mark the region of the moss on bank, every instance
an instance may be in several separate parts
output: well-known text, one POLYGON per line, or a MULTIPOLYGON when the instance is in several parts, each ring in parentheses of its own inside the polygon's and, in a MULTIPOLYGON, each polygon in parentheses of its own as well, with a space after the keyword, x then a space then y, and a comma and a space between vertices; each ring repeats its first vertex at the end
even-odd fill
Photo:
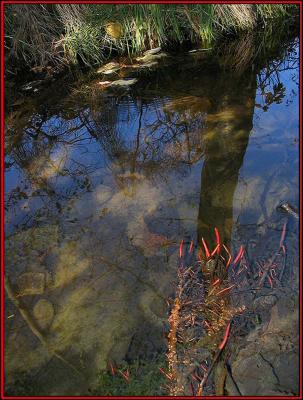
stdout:
POLYGON ((97 383, 91 391, 92 395, 97 396, 163 396, 167 395, 165 388, 166 380, 164 375, 160 370, 160 368, 164 370, 166 369, 166 363, 165 356, 163 355, 151 361, 138 360, 129 364, 126 363, 114 369, 114 374, 110 370, 110 366, 108 371, 100 371, 98 375, 97 383), (129 378, 127 378, 127 370, 129 374, 129 378))
POLYGON ((165 356, 163 356, 151 361, 137 361, 130 364, 121 365, 114 370, 114 376, 111 370, 105 371, 100 371, 98 375, 98 383, 92 391, 92 395, 103 396, 152 396, 167 395, 165 388, 166 380, 164 375, 160 370, 161 367, 164 371, 166 368, 165 356), (127 379, 127 373, 129 373, 129 377, 127 379))
MULTIPOLYGON (((155 359, 147 361, 141 360, 134 361, 129 364, 125 362, 114 368, 114 375, 110 368, 96 372, 97 376, 94 387, 88 390, 87 395, 100 396, 159 396, 168 395, 165 388, 166 382, 165 376, 159 369, 166 370, 166 358, 164 354, 156 357, 155 359), (128 380, 122 375, 127 376, 127 370, 129 374, 128 380)), ((4 393, 8 396, 35 396, 40 395, 45 392, 45 388, 41 384, 41 382, 37 383, 35 377, 25 374, 13 383, 13 385, 6 385, 4 393)))
POLYGON ((249 31, 275 22, 282 23, 298 16, 299 6, 291 4, 186 4, 138 4, 126 5, 104 4, 6 4, 5 9, 5 38, 6 62, 17 66, 42 67, 49 65, 66 65, 79 63, 89 65, 100 63, 113 54, 125 54, 138 53, 150 48, 160 46, 172 47, 185 43, 210 43, 222 35, 239 33, 245 31, 249 31))

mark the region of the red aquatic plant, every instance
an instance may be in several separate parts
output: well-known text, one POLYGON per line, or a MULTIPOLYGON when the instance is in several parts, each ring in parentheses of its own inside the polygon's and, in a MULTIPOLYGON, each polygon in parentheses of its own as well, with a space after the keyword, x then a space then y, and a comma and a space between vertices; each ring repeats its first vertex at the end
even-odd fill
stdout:
POLYGON ((236 257, 233 262, 233 266, 236 266, 240 259, 243 257, 244 253, 244 247, 242 246, 241 245, 238 253, 236 257))
POLYGON ((202 243, 205 251, 206 257, 207 258, 209 258, 211 254, 210 253, 209 249, 206 243, 206 242, 202 236, 202 243))
POLYGON ((194 245, 194 241, 192 239, 191 241, 189 251, 189 253, 191 253, 193 249, 194 245))
POLYGON ((225 346, 227 342, 230 330, 231 322, 229 322, 226 328, 225 334, 222 342, 220 343, 219 347, 220 351, 221 349, 222 351, 225 346))
POLYGON ((129 383, 129 376, 130 374, 128 369, 125 371, 118 370, 120 371, 118 371, 126 382, 129 383))
POLYGON ((212 394, 212 382, 209 383, 212 371, 221 354, 226 348, 231 337, 232 322, 236 325, 245 317, 246 306, 240 303, 237 307, 231 305, 230 298, 238 293, 259 289, 265 283, 274 290, 275 280, 280 279, 283 274, 285 263, 282 267, 278 257, 286 254, 285 240, 287 231, 287 226, 285 222, 282 229, 278 251, 268 260, 250 260, 243 244, 233 253, 222 241, 218 228, 214 229, 216 244, 211 251, 203 236, 197 251, 197 262, 187 268, 184 264, 187 254, 191 254, 190 260, 193 260, 194 248, 194 240, 190 240, 187 247, 183 238, 179 246, 179 256, 181 260, 178 270, 178 285, 174 301, 170 301, 171 310, 169 319, 170 331, 168 335, 168 371, 160 371, 166 376, 170 395, 177 396, 182 396, 186 395, 199 396, 212 394), (212 342, 212 349, 216 349, 212 356, 201 359, 195 349, 202 349, 208 340, 212 342))
MULTIPOLYGON (((170 395, 179 396, 187 393, 196 395, 201 390, 201 382, 206 379, 211 370, 205 371, 207 363, 205 359, 199 360, 203 367, 191 367, 195 353, 193 349, 205 335, 212 337, 219 347, 219 339, 222 335, 223 330, 234 315, 244 310, 228 307, 227 296, 236 285, 235 283, 228 284, 228 276, 211 280, 203 271, 208 271, 208 263, 215 262, 218 258, 227 270, 232 258, 229 250, 221 241, 219 230, 215 228, 216 245, 211 252, 204 238, 201 239, 201 247, 197 249, 197 257, 202 266, 202 275, 201 268, 193 266, 185 267, 186 254, 193 254, 194 243, 192 239, 187 247, 183 238, 179 246, 179 257, 182 261, 178 270, 178 284, 175 298, 171 305, 171 310, 169 318, 168 350, 167 354, 168 364, 168 371, 160 371, 166 376, 170 395), (185 344, 186 351, 176 344, 185 344), (221 248, 225 249, 225 255, 221 254, 221 248)), ((236 262, 240 261, 244 252, 243 245, 240 249, 240 255, 235 257, 236 262)))
POLYGON ((219 255, 220 253, 220 238, 219 231, 217 227, 215 227, 215 233, 217 246, 216 248, 219 255))

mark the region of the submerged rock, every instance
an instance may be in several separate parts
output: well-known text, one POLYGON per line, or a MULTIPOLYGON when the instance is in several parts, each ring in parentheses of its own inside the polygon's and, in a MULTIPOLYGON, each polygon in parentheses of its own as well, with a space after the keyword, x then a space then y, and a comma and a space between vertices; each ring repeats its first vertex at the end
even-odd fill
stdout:
POLYGON ((37 323, 40 327, 40 328, 44 330, 48 328, 51 324, 53 320, 54 316, 55 313, 54 308, 51 302, 45 299, 40 299, 35 305, 33 309, 33 314, 35 318, 37 323))
POLYGON ((255 309, 266 309, 275 305, 277 301, 277 297, 273 295, 269 295, 267 296, 261 296, 257 298, 253 301, 253 305, 255 309))
POLYGON ((258 332, 252 331, 249 335, 247 339, 246 345, 241 348, 231 366, 231 376, 227 376, 225 389, 228 396, 233 396, 238 395, 234 382, 242 396, 275 395, 297 395, 299 392, 299 350, 298 345, 299 341, 298 312, 298 308, 292 306, 288 299, 281 299, 272 307, 269 322, 263 325, 263 329, 258 332))
POLYGON ((43 294, 45 290, 46 284, 46 277, 45 273, 39 272, 26 272, 22 274, 17 278, 18 292, 18 296, 34 295, 43 294))

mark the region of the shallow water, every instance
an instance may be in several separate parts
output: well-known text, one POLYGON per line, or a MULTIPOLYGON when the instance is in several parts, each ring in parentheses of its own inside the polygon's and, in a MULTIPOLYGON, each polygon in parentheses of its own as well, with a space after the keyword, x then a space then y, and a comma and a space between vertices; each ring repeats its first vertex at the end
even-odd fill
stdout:
MULTIPOLYGON (((224 64, 225 58, 206 53, 185 54, 170 57, 149 71, 126 70, 125 75, 140 78, 134 86, 116 91, 99 88, 100 76, 86 79, 73 90, 54 84, 25 99, 22 105, 9 104, 6 120, 5 224, 6 236, 6 273, 29 313, 53 349, 86 375, 86 380, 93 381, 97 370, 105 368, 109 359, 119 363, 123 359, 149 358, 166 349, 164 336, 167 317, 166 298, 173 296, 178 262, 178 247, 181 240, 200 242, 202 235, 213 248, 214 227, 218 227, 224 241, 235 252, 242 243, 256 256, 266 256, 276 249, 287 216, 278 212, 277 206, 286 201, 297 207, 299 202, 298 43, 294 42, 286 50, 280 49, 275 56, 236 69, 224 64), (48 300, 51 316, 37 316, 37 303, 42 299, 48 300), (31 272, 31 280, 46 279, 35 283, 30 295, 23 274, 31 272)), ((35 376, 38 394, 77 394, 86 393, 75 372, 47 351, 34 335, 11 302, 7 299, 6 316, 6 377, 8 385, 25 373, 35 376)), ((295 261, 298 246, 296 221, 289 217, 286 244, 295 261)), ((288 283, 296 287, 296 271, 289 268, 286 272, 288 283)))

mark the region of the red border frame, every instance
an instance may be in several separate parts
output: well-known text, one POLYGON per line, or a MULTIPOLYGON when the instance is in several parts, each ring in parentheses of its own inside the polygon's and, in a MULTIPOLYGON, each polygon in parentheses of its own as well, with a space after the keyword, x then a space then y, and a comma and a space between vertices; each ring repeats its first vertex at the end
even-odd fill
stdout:
MULTIPOLYGON (((1 399, 75 399, 84 398, 81 396, 5 396, 4 391, 4 323, 3 319, 4 313, 4 8, 5 4, 37 4, 39 1, 27 0, 29 1, 15 0, 16 1, 3 0, 1 3, 1 195, 1 286, 1 323, 1 360, 1 399)), ((51 4, 66 3, 78 3, 87 4, 91 3, 106 4, 134 4, 139 2, 142 4, 154 3, 161 4, 190 4, 201 3, 218 4, 222 3, 243 4, 298 4, 300 8, 300 60, 302 55, 302 1, 276 1, 272 0, 266 1, 241 1, 237 0, 225 2, 221 0, 213 1, 181 1, 177 0, 167 1, 163 0, 145 1, 137 1, 133 0, 125 1, 93 1, 83 1, 79 0, 69 1, 64 1, 42 0, 38 3, 47 3, 51 4)), ((302 242, 302 226, 301 222, 302 208, 302 187, 301 183, 302 173, 302 80, 302 66, 300 62, 299 85, 299 124, 300 129, 299 154, 299 162, 300 168, 299 172, 300 198, 300 226, 299 230, 300 260, 300 314, 299 318, 300 322, 300 337, 302 341, 302 242)), ((302 399, 302 346, 300 346, 300 392, 299 396, 245 396, 248 399, 302 399)), ((171 396, 100 396, 85 396, 85 398, 94 399, 118 398, 133 399, 145 399, 152 398, 165 399, 171 396)), ((243 398, 244 396, 215 396, 216 399, 237 398, 243 398)), ((183 399, 195 399, 198 397, 188 396, 184 396, 183 399)))

